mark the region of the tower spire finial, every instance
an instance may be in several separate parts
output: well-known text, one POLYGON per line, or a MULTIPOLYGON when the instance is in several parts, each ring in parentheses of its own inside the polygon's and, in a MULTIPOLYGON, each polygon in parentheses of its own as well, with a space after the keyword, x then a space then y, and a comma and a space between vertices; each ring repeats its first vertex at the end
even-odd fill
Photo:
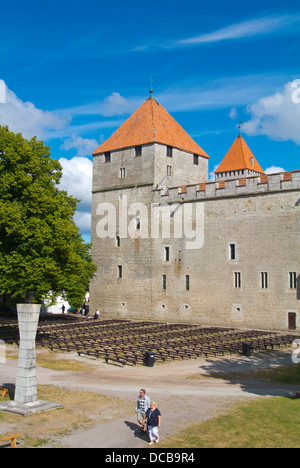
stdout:
POLYGON ((153 89, 152 76, 151 78, 151 84, 150 95, 150 99, 152 99, 153 93, 153 89))
POLYGON ((240 116, 239 117, 239 123, 238 127, 239 129, 239 136, 241 136, 241 125, 245 122, 241 121, 240 116))

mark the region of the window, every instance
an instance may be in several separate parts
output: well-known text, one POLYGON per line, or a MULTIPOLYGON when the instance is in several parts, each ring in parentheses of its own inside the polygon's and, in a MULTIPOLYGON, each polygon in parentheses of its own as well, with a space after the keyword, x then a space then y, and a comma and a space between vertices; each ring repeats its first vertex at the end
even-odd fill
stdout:
POLYGON ((111 153, 109 152, 107 152, 104 154, 105 158, 105 163, 109 163, 111 160, 111 153))
POLYGON ((140 218, 136 218, 136 230, 140 230, 141 226, 140 218))
POLYGON ((142 156, 142 146, 136 146, 135 149, 135 156, 138 157, 142 156))
POLYGON ((170 248, 168 247, 164 247, 164 261, 168 261, 167 262, 170 260, 170 248))
POLYGON ((118 278, 122 278, 123 274, 122 267, 122 265, 118 265, 118 278))
POLYGON ((123 168, 120 168, 120 178, 125 178, 126 176, 126 170, 123 166, 123 168))
POLYGON ((199 165, 199 156, 196 154, 194 154, 193 159, 194 165, 199 165))
POLYGON ((116 246, 119 247, 120 247, 121 242, 120 237, 121 236, 117 236, 116 239, 116 246))
POLYGON ((190 276, 188 275, 186 275, 185 279, 186 277, 186 290, 189 291, 190 289, 190 276))
POLYGON ((261 272, 261 288, 264 289, 268 289, 268 273, 266 272, 261 272))
POLYGON ((293 289, 293 290, 297 289, 297 276, 296 272, 289 272, 289 289, 293 289))
POLYGON ((297 314, 294 312, 289 312, 288 315, 288 328, 291 330, 296 330, 296 320, 297 314))
POLYGON ((173 148, 171 146, 167 146, 167 157, 172 157, 173 156, 172 152, 173 148))
POLYGON ((230 244, 229 245, 229 259, 231 260, 235 260, 236 258, 236 244, 232 243, 230 244))
POLYGON ((171 176, 172 174, 172 166, 169 166, 168 164, 167 169, 167 176, 171 176))
POLYGON ((241 287, 241 273, 239 272, 235 272, 234 275, 234 286, 236 289, 240 289, 241 287))
POLYGON ((166 275, 162 275, 162 289, 165 290, 166 290, 166 275))

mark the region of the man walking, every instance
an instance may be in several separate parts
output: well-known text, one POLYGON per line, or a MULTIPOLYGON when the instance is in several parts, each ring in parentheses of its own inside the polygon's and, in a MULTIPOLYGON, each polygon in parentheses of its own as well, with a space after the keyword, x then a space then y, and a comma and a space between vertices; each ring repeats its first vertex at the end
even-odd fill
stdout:
POLYGON ((137 420, 141 428, 142 433, 145 434, 145 427, 144 420, 146 412, 150 407, 151 400, 150 399, 146 394, 146 390, 145 389, 141 389, 139 395, 137 399, 137 403, 135 412, 137 415, 137 420))

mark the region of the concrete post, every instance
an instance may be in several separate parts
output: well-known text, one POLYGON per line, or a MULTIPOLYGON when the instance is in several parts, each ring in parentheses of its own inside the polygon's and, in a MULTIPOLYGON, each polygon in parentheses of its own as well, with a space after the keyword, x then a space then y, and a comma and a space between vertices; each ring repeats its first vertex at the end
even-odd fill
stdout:
POLYGON ((18 366, 17 373, 15 394, 14 401, 21 404, 32 403, 38 401, 37 394, 36 359, 36 345, 35 341, 41 305, 39 304, 17 304, 17 309, 19 328, 20 340, 18 366))
POLYGON ((15 394, 14 400, 0 402, 0 411, 8 412, 25 416, 31 414, 63 407, 62 404, 43 400, 38 400, 37 393, 36 351, 36 335, 41 305, 31 304, 18 304, 17 308, 19 327, 20 340, 18 366, 17 371, 15 394))

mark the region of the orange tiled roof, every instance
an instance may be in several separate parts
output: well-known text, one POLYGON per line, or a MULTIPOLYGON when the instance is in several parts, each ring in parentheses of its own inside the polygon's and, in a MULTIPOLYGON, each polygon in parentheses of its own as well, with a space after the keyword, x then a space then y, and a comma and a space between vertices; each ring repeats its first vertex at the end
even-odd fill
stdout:
POLYGON ((93 153, 94 155, 123 148, 141 145, 155 142, 174 147, 208 158, 209 157, 202 149, 161 105, 154 98, 149 98, 114 132, 112 136, 97 148, 93 153))
POLYGON ((236 139, 224 158, 215 172, 216 173, 247 169, 260 173, 264 174, 264 172, 251 151, 244 139, 240 134, 236 139), (252 166, 251 159, 253 157, 253 164, 252 166))

